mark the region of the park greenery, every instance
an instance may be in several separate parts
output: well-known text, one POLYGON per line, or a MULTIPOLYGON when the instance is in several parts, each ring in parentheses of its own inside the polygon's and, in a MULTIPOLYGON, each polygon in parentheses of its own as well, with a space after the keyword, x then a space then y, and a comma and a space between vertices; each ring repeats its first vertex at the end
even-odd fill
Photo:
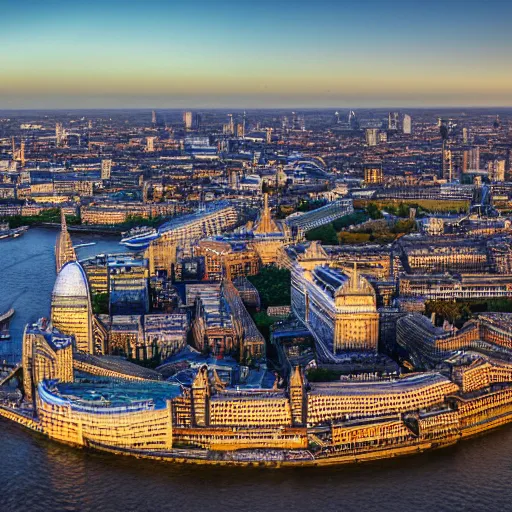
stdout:
MULTIPOLYGON (((16 228, 22 226, 35 226, 47 223, 60 223, 61 219, 60 208, 52 208, 43 211, 37 215, 26 216, 18 215, 0 218, 0 222, 7 222, 11 228, 16 228)), ((74 216, 66 215, 66 220, 69 225, 80 225, 80 216, 74 216)))
POLYGON ((365 211, 357 211, 350 215, 340 218, 335 221, 311 230, 306 233, 306 240, 317 240, 327 245, 373 243, 386 244, 392 242, 401 236, 412 232, 416 230, 416 222, 409 218, 409 206, 399 206, 396 211, 397 217, 406 217, 404 218, 399 218, 390 224, 382 220, 383 216, 382 211, 374 204, 370 202, 365 211), (376 222, 365 222, 370 219, 376 222), (342 229, 351 226, 350 230, 342 229))
POLYGON ((371 203, 380 210, 384 210, 391 214, 396 215, 399 208, 416 208, 418 216, 428 213, 434 213, 438 212, 449 213, 466 213, 469 209, 469 201, 458 200, 442 201, 431 199, 416 199, 412 202, 408 202, 394 199, 385 200, 354 199, 354 208, 366 209, 371 203))
POLYGON ((270 331, 273 324, 282 319, 278 317, 269 316, 266 311, 253 312, 252 316, 257 328, 267 341, 270 339, 270 331))
POLYGON ((307 212, 312 211, 326 205, 326 201, 322 200, 313 200, 301 199, 296 207, 296 211, 299 212, 307 212))
POLYGON ((119 226, 124 229, 130 229, 134 227, 140 226, 144 226, 157 227, 167 221, 171 217, 158 216, 150 218, 146 218, 139 215, 128 215, 125 222, 119 226))
POLYGON ((290 305, 291 275, 289 269, 280 268, 270 265, 261 268, 259 273, 253 276, 248 277, 249 281, 255 286, 259 293, 262 307, 266 309, 269 306, 281 306, 290 305))
POLYGON ((94 314, 109 314, 109 297, 108 293, 94 293, 92 296, 92 306, 94 314))
POLYGON ((441 326, 445 319, 452 324, 459 328, 470 318, 475 314, 489 312, 507 312, 512 313, 512 299, 502 298, 501 299, 479 300, 459 300, 455 301, 437 300, 426 301, 426 314, 430 316, 434 312, 436 316, 436 324, 441 326))

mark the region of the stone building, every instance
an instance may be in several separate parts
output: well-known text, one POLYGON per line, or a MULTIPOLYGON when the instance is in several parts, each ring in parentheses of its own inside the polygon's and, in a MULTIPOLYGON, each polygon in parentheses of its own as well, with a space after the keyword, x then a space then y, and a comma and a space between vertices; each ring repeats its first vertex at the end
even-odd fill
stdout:
POLYGON ((336 354, 343 351, 363 351, 376 352, 378 344, 379 318, 375 291, 367 279, 360 275, 355 266, 350 274, 325 266, 317 266, 310 270, 304 268, 299 261, 292 270, 292 310, 314 335, 317 348, 322 353, 336 354))
POLYGON ((254 275, 258 273, 261 264, 259 255, 250 244, 238 243, 230 243, 222 241, 205 240, 200 242, 194 248, 194 254, 204 258, 204 265, 205 270, 204 279, 218 281, 224 278, 230 281, 238 277, 254 275))
POLYGON ((22 364, 24 371, 23 387, 26 399, 33 400, 36 385, 45 380, 52 380, 57 379, 61 382, 73 382, 73 337, 62 334, 42 318, 38 323, 26 326, 23 337, 22 352, 22 364))

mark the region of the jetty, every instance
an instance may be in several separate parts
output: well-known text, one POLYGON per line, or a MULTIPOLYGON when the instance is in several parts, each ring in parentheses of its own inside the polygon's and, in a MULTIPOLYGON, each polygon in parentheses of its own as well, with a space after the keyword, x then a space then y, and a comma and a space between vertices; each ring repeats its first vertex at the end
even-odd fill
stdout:
POLYGON ((15 310, 12 308, 5 313, 0 315, 0 340, 5 340, 10 339, 9 327, 11 319, 15 313, 15 310))

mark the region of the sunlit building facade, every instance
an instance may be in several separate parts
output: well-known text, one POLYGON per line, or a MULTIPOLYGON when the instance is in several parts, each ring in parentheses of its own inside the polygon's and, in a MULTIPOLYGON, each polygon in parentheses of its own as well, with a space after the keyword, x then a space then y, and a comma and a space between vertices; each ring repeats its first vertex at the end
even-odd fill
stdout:
POLYGON ((88 284, 85 272, 80 264, 76 262, 68 262, 63 266, 58 275, 52 292, 51 309, 51 318, 53 325, 63 333, 75 336, 76 350, 93 354, 94 348, 93 341, 92 308, 88 284))

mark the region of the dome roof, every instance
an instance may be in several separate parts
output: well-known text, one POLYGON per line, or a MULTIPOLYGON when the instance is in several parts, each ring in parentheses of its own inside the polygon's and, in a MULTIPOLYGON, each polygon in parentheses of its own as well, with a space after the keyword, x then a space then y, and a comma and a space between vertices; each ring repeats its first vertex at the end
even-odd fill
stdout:
POLYGON ((58 274, 53 290, 53 296, 70 297, 81 297, 88 298, 89 294, 88 285, 85 272, 79 263, 75 262, 67 262, 62 268, 58 274))

